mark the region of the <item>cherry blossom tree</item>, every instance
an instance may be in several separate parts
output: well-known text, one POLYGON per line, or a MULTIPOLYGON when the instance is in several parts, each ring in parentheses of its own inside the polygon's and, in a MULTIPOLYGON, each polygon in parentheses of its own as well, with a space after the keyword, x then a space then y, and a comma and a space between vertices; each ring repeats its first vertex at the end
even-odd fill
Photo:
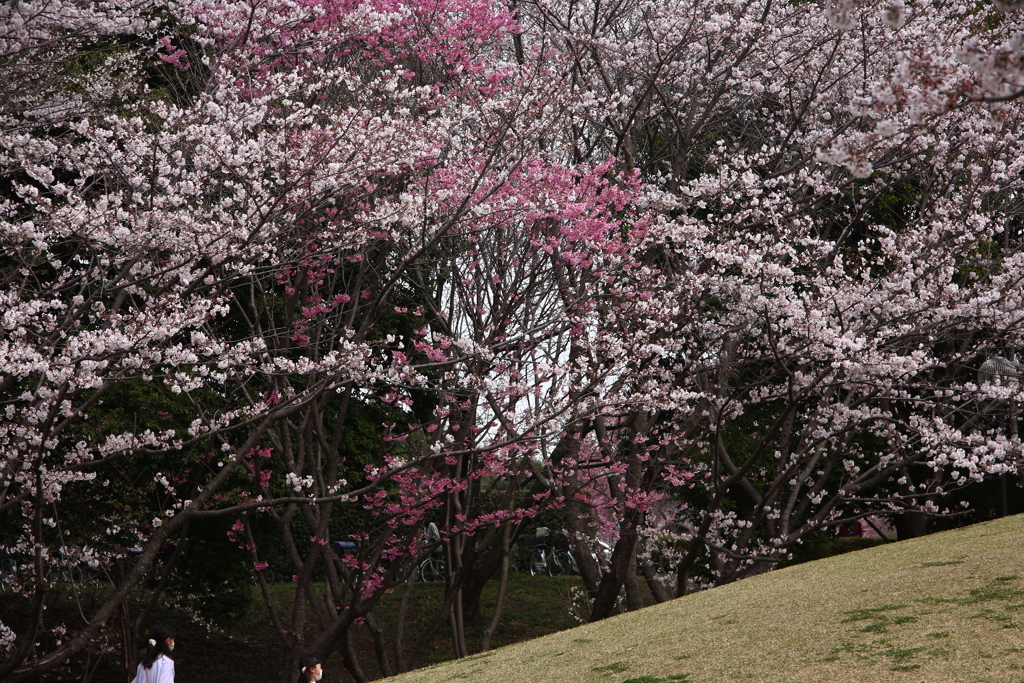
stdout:
POLYGON ((561 349, 576 328, 551 291, 550 264, 568 262, 605 287, 620 252, 621 214, 638 190, 635 180, 617 181, 608 164, 568 168, 544 148, 568 109, 582 105, 556 97, 563 75, 535 53, 516 55, 502 46, 517 29, 509 12, 484 3, 281 6, 197 3, 158 17, 159 7, 112 7, 110 16, 50 14, 33 55, 66 64, 93 50, 98 62, 80 78, 121 83, 88 101, 40 113, 25 103, 52 100, 75 87, 59 81, 9 104, 2 157, 12 190, 4 197, 4 463, 0 512, 21 516, 16 538, 4 547, 21 566, 15 584, 31 602, 32 619, 23 632, 4 631, 9 653, 1 671, 16 680, 50 670, 86 646, 148 573, 163 543, 199 518, 240 514, 233 536, 251 552, 257 577, 265 565, 252 536, 251 515, 262 509, 275 517, 296 570, 296 601, 290 620, 277 614, 261 581, 290 666, 302 649, 332 650, 385 592, 401 581, 401 567, 434 550, 421 547, 419 530, 427 513, 441 507, 452 578, 445 610, 462 611, 461 591, 479 554, 492 545, 507 559, 512 527, 531 513, 515 496, 520 477, 536 468, 533 445, 579 412, 561 349), (166 509, 111 521, 104 533, 137 542, 143 551, 85 625, 45 653, 33 652, 53 562, 103 564, 112 553, 62 537, 61 501, 110 482, 105 473, 125 462, 151 470, 166 509), (390 406, 398 422, 382 426, 389 446, 360 489, 341 477, 350 406, 369 403, 390 406), (142 384, 191 404, 194 417, 185 425, 160 429, 103 419, 142 384), (357 502, 374 510, 383 526, 361 539, 364 552, 347 563, 326 552, 333 506, 357 502), (477 505, 481 486, 513 481, 489 508, 477 505), (320 637, 304 643, 307 603, 320 623, 320 637), (307 600, 318 568, 328 577, 323 599, 307 600), (376 331, 398 318, 407 329, 401 337, 376 331), (298 514, 313 534, 296 539, 291 522, 298 514), (141 36, 126 55, 116 40, 127 33, 141 36))
MULTIPOLYGON (((231 540, 247 551, 285 653, 281 680, 302 651, 340 652, 355 679, 367 678, 350 642, 355 627, 369 627, 384 674, 417 666, 435 634, 448 623, 461 656, 484 582, 507 575, 510 548, 526 522, 545 506, 565 507, 592 620, 641 604, 638 570, 659 600, 770 568, 808 536, 864 516, 951 514, 949 491, 990 475, 1016 471, 1021 446, 1014 424, 1020 385, 977 372, 990 356, 1011 357, 1021 340, 1020 90, 1016 14, 998 6, 742 2, 496 3, 461 0, 184 3, 19 3, 2 7, 0 121, 2 334, 0 338, 0 511, 29 623, 0 627, 0 676, 18 681, 50 671, 85 648, 153 570, 160 547, 205 517, 232 517, 231 540), (124 567, 105 600, 47 651, 35 651, 53 563, 105 565, 113 557, 124 567), (390 635, 377 628, 372 611, 386 590, 402 589, 405 614, 417 564, 440 547, 445 558, 446 600, 409 655, 402 617, 390 635), (123 552, 68 535, 68 500, 95 497, 126 471, 152 480, 146 505, 89 519, 93 531, 142 549, 128 567, 123 552), (257 527, 266 520, 279 532, 297 587, 290 615, 279 613, 262 575, 268 561, 257 527), (345 510, 365 511, 355 551, 340 557, 329 549, 345 510), (369 424, 372 446, 353 452, 358 429, 369 424), (145 410, 142 397, 175 406, 173 411, 145 410), (422 536, 428 520, 440 526, 440 541, 422 536)), ((501 604, 482 641, 486 650, 497 627, 501 604)))
MULTIPOLYGON (((574 505, 595 509, 589 522, 574 527, 579 557, 593 557, 595 530, 613 520, 620 528, 610 564, 581 561, 596 619, 611 613, 622 586, 630 591, 633 557, 674 556, 678 595, 687 589, 688 570, 703 556, 712 564, 704 580, 718 584, 770 566, 808 535, 876 511, 946 513, 945 490, 1015 468, 1020 455, 1016 432, 993 433, 992 415, 1018 400, 1016 385, 979 384, 977 369, 987 357, 1019 345, 1020 112, 1005 73, 999 102, 977 89, 997 87, 972 55, 1012 52, 1016 23, 996 20, 998 9, 954 4, 925 10, 874 2, 826 7, 768 3, 682 3, 524 5, 524 25, 557 41, 574 59, 575 82, 603 104, 566 131, 580 160, 613 153, 651 183, 650 202, 660 213, 637 252, 646 254, 646 299, 614 309, 595 325, 631 366, 604 397, 604 415, 568 434, 574 505), (672 523, 646 523, 658 496, 673 495, 681 509, 672 523)), ((579 346, 596 367, 611 355, 608 346, 579 346)))

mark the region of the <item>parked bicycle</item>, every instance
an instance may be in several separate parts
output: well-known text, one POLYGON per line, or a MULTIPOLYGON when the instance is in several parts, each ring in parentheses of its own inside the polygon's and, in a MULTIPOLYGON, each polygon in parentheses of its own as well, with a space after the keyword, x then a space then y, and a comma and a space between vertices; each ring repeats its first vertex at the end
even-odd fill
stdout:
POLYGON ((14 556, 5 549, 0 549, 0 593, 15 592, 17 583, 18 564, 14 556))
MULTIPOLYGON (((431 553, 432 554, 421 562, 417 570, 419 580, 426 582, 444 581, 447 569, 442 546, 438 545, 431 553)), ((440 543, 441 537, 437 526, 432 522, 427 524, 424 530, 423 544, 427 546, 440 543)))
MULTIPOLYGON (((408 577, 410 571, 414 571, 416 580, 427 582, 443 581, 448 573, 442 546, 438 545, 429 556, 416 565, 411 562, 402 563, 396 576, 397 580, 403 580, 408 577)), ((352 535, 347 535, 332 543, 333 550, 340 557, 358 554, 360 547, 358 539, 352 535)), ((440 534, 435 525, 431 523, 425 528, 422 549, 426 546, 440 543, 440 534)))
MULTIPOLYGON (((276 581, 276 576, 273 571, 269 566, 262 569, 254 570, 260 572, 261 572, 267 585, 270 586, 274 585, 276 581)), ((259 586, 259 580, 254 572, 252 579, 253 584, 259 586)))
POLYGON ((83 570, 83 563, 79 560, 70 556, 70 555, 59 549, 51 559, 47 569, 46 576, 48 582, 52 584, 63 583, 69 583, 82 584, 85 579, 85 573, 83 570))
POLYGON ((572 555, 567 538, 561 534, 551 534, 546 527, 538 527, 534 536, 528 535, 523 537, 524 545, 528 548, 529 554, 528 564, 531 575, 549 575, 572 574, 576 569, 576 562, 572 555))
POLYGON ((421 562, 418 568, 418 578, 422 581, 427 582, 444 581, 446 574, 446 564, 440 549, 437 549, 432 555, 421 562))

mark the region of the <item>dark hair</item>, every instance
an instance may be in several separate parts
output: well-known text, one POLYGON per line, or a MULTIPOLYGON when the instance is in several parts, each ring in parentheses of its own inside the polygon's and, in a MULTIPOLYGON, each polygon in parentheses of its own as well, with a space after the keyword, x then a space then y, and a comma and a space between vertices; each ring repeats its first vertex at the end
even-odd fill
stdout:
POLYGON ((299 660, 299 670, 300 668, 298 683, 308 683, 309 681, 308 669, 322 663, 319 657, 313 654, 308 654, 303 656, 299 660))
POLYGON ((165 624, 158 624, 151 627, 149 631, 146 647, 146 652, 143 657, 142 664, 144 668, 150 669, 155 661, 161 654, 170 657, 171 651, 166 642, 168 639, 175 639, 175 632, 173 628, 165 624))

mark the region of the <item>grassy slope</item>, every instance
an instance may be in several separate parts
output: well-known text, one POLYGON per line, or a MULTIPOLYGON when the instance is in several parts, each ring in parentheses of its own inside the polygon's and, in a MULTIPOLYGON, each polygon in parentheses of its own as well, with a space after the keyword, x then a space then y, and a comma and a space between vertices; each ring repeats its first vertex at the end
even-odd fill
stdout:
POLYGON ((395 683, 442 682, 463 678, 476 683, 576 683, 640 683, 758 681, 900 682, 1017 683, 1024 681, 1024 516, 1018 516, 796 566, 649 608, 461 660, 415 671, 393 679, 395 683))

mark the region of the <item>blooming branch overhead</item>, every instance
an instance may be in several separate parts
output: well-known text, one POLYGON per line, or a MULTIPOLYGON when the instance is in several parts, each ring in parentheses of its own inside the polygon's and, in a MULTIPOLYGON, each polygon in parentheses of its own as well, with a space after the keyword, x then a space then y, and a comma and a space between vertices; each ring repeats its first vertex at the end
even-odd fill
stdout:
POLYGON ((1021 343, 1021 49, 1018 9, 969 3, 663 1, 620 4, 473 0, 318 0, 270 3, 130 0, 107 3, 19 2, 0 9, 0 499, 1 549, 17 568, 10 581, 29 613, 42 614, 51 563, 104 567, 132 555, 133 565, 100 606, 51 646, 36 648, 38 623, 0 626, 0 678, 23 681, 64 665, 101 633, 123 599, 146 592, 163 544, 222 516, 266 598, 287 659, 344 643, 387 591, 411 585, 409 568, 442 553, 448 597, 434 624, 403 650, 401 620, 390 642, 378 642, 382 672, 418 666, 439 626, 454 622, 459 654, 484 582, 507 574, 511 548, 538 515, 561 515, 587 588, 584 619, 638 606, 637 569, 660 600, 771 568, 805 539, 873 514, 903 523, 955 512, 966 484, 1018 471, 1016 352, 1021 343), (302 588, 290 619, 276 612, 264 575, 277 562, 302 588), (289 556, 268 561, 268 527, 289 556), (323 579, 311 627, 304 600, 323 579), (998 356, 1004 374, 977 374, 983 363, 998 356), (82 500, 100 507, 86 520, 74 510, 82 500))

